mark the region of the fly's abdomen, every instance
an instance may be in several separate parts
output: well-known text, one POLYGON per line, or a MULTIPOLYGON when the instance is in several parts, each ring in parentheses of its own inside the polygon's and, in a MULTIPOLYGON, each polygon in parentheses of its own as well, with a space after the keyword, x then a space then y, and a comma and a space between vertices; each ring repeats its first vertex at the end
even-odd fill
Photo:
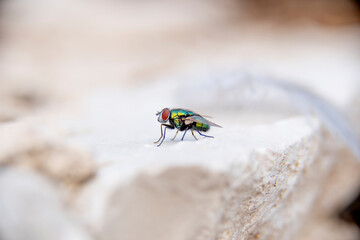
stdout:
POLYGON ((207 132, 205 131, 209 130, 210 126, 207 124, 199 122, 196 122, 195 127, 197 130, 207 132))

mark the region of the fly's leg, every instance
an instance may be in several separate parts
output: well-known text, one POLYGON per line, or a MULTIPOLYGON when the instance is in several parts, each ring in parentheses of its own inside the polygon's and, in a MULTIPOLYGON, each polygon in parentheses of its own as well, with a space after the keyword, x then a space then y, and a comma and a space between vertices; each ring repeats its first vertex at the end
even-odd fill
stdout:
POLYGON ((154 142, 154 144, 158 143, 161 139, 163 137, 163 133, 162 128, 163 124, 161 124, 160 127, 161 131, 161 135, 159 139, 157 140, 159 141, 154 142))
POLYGON ((171 140, 174 140, 176 137, 179 131, 178 129, 175 135, 171 140))
POLYGON ((161 124, 160 127, 161 131, 161 135, 158 141, 154 142, 154 144, 158 143, 163 137, 163 132, 162 127, 164 126, 172 129, 175 128, 170 125, 165 124, 161 124))
POLYGON ((166 129, 168 128, 170 128, 165 125, 166 127, 164 129, 164 136, 162 140, 157 146, 158 147, 162 144, 165 138, 166 134, 166 129))
POLYGON ((194 134, 193 129, 191 129, 192 134, 195 139, 198 140, 194 134))
POLYGON ((214 138, 213 136, 210 136, 199 133, 201 132, 197 130, 197 131, 200 135, 205 137, 214 138))
POLYGON ((182 142, 184 138, 186 133, 187 133, 188 130, 185 130, 185 132, 181 140, 182 142))

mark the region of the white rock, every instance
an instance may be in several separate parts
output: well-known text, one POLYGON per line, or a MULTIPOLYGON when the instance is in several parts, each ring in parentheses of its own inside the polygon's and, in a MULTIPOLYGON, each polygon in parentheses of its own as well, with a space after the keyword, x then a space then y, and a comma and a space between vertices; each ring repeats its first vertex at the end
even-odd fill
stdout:
MULTIPOLYGON (((84 116, 82 126, 93 130, 86 135, 71 137, 70 142, 82 143, 94 151, 97 161, 106 165, 99 170, 97 176, 81 193, 75 204, 76 211, 86 224, 102 239, 209 239, 213 238, 236 239, 244 239, 261 232, 266 240, 269 236, 286 239, 299 229, 298 218, 306 214, 314 199, 319 186, 311 181, 311 173, 323 172, 325 176, 332 161, 314 166, 314 161, 317 157, 321 136, 319 122, 314 118, 295 117, 273 123, 258 125, 237 125, 237 119, 230 116, 219 116, 219 123, 225 128, 212 130, 211 134, 215 135, 215 139, 202 139, 196 142, 190 134, 183 142, 176 140, 172 142, 167 139, 172 138, 170 130, 162 147, 149 146, 159 133, 159 129, 152 127, 155 116, 146 114, 148 102, 135 102, 130 106, 120 104, 127 98, 136 100, 138 95, 144 95, 162 90, 150 87, 151 91, 146 88, 121 98, 109 93, 92 98, 88 114, 84 116), (117 105, 118 116, 109 106, 117 105), (131 113, 128 118, 122 113, 131 113), (301 181, 306 181, 306 186, 302 186, 301 181), (130 111, 129 106, 138 111, 130 111)), ((166 97, 162 95, 159 100, 153 96, 154 103, 166 97)))

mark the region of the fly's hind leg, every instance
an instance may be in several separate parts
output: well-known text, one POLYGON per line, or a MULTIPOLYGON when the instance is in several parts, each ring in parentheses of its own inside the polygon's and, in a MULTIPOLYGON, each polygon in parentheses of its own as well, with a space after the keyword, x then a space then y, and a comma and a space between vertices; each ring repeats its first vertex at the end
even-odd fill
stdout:
POLYGON ((201 133, 199 132, 201 131, 196 130, 200 135, 206 137, 211 138, 215 138, 212 136, 205 135, 201 133))
POLYGON ((194 134, 193 129, 191 129, 192 134, 195 139, 198 140, 194 134))
POLYGON ((174 140, 176 137, 179 131, 178 129, 175 135, 171 140, 174 140))

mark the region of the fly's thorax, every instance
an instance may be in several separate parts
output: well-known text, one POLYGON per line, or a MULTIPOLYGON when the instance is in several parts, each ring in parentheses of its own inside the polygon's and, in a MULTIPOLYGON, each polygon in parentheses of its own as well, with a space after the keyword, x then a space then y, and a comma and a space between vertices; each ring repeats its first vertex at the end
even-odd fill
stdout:
POLYGON ((190 111, 182 109, 171 109, 170 114, 171 112, 171 118, 183 117, 190 116, 194 115, 194 113, 190 111))
POLYGON ((170 113, 170 117, 169 119, 177 129, 181 130, 181 131, 186 129, 189 124, 187 124, 185 119, 186 119, 187 116, 191 116, 195 114, 193 112, 182 109, 171 109, 170 113))
POLYGON ((183 125, 182 121, 178 118, 173 119, 173 118, 170 117, 169 120, 170 125, 171 125, 180 130, 181 130, 182 125, 183 125))

